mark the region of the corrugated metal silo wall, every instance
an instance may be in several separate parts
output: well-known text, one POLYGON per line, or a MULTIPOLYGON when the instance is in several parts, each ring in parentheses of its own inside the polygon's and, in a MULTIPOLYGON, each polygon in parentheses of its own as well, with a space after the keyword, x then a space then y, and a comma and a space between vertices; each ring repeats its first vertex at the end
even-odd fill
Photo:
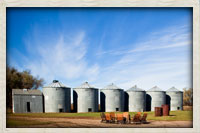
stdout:
POLYGON ((98 112, 99 110, 99 89, 94 89, 94 94, 95 92, 94 96, 95 94, 95 104, 94 102, 95 106, 94 112, 98 112))
POLYGON ((170 98, 170 109, 171 111, 178 110, 183 110, 183 92, 166 92, 166 93, 170 98))
POLYGON ((147 91, 146 94, 149 94, 151 97, 151 111, 154 111, 155 109, 155 107, 160 107, 164 104, 166 104, 166 93, 161 91, 158 92, 154 91, 147 91))
POLYGON ((78 100, 77 105, 77 112, 98 112, 98 89, 87 88, 85 89, 76 89, 75 87, 74 91, 77 93, 78 97, 77 102, 78 100))
POLYGON ((105 112, 115 112, 118 108, 118 111, 124 111, 124 91, 119 89, 110 89, 106 90, 101 90, 101 93, 102 91, 105 95, 105 112))
POLYGON ((43 88, 43 91, 45 103, 45 112, 70 112, 71 104, 71 89, 69 88, 43 88), (60 110, 61 109, 63 110, 60 110))
POLYGON ((15 102, 13 102, 14 110, 12 110, 16 113, 27 113, 27 102, 31 103, 30 104, 30 112, 34 113, 38 113, 43 112, 43 99, 42 95, 14 95, 13 101, 15 102))
POLYGON ((146 110, 146 92, 142 91, 129 91, 127 92, 129 95, 129 112, 142 112, 146 110))

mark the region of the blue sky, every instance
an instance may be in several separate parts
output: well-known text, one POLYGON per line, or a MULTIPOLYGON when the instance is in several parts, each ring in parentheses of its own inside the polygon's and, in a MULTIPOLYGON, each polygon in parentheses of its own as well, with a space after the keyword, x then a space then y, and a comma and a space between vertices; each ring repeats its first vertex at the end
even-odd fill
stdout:
POLYGON ((192 10, 189 8, 7 8, 7 64, 15 67, 21 71, 29 69, 34 76, 38 76, 45 79, 45 84, 51 83, 53 79, 57 79, 67 86, 74 87, 78 86, 87 80, 92 85, 96 87, 101 88, 111 83, 113 83, 125 90, 135 85, 146 90, 151 88, 156 85, 165 90, 173 86, 181 90, 185 87, 192 87, 191 77, 192 71, 192 10))

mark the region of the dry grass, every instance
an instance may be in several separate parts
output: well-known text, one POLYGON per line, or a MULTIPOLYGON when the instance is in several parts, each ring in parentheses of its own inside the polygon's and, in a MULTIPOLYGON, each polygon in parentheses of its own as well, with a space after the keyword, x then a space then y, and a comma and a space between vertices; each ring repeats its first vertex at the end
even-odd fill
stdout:
POLYGON ((7 128, 14 127, 27 127, 31 125, 31 126, 34 125, 44 125, 51 124, 51 122, 43 122, 35 120, 31 120, 23 119, 24 118, 20 119, 18 119, 10 118, 6 120, 6 126, 7 128))
POLYGON ((193 106, 183 106, 183 110, 186 111, 192 111, 193 110, 193 106))

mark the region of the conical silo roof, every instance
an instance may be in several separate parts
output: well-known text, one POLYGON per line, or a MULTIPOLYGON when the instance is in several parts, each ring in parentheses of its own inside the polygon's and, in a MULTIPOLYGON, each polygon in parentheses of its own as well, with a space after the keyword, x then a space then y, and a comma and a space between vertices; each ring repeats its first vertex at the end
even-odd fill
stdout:
POLYGON ((52 83, 48 85, 43 87, 44 88, 62 88, 60 87, 65 88, 69 88, 71 87, 67 87, 57 80, 53 80, 53 82, 52 83))
POLYGON ((169 92, 183 92, 174 87, 171 87, 171 88, 166 91, 169 92))
POLYGON ((139 89, 136 85, 127 90, 128 91, 146 91, 144 90, 140 88, 139 89))
POLYGON ((156 86, 154 86, 154 87, 146 91, 150 91, 157 92, 163 91, 163 90, 156 86))
POLYGON ((109 89, 113 89, 111 90, 116 89, 121 89, 121 88, 112 83, 103 88, 102 89, 108 90, 109 89))
POLYGON ((97 89, 95 87, 91 86, 88 82, 84 82, 84 83, 77 87, 74 88, 77 89, 87 89, 92 88, 97 89))

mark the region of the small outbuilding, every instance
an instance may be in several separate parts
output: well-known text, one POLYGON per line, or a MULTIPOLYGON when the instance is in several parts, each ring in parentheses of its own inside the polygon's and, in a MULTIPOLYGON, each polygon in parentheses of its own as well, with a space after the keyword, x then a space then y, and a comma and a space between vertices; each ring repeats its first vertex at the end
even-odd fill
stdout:
POLYGON ((166 91, 166 101, 169 106, 170 104, 170 110, 172 111, 179 110, 183 110, 183 92, 174 87, 171 88, 166 91))
POLYGON ((156 86, 150 89, 146 92, 146 110, 149 111, 154 111, 155 109, 155 107, 160 107, 164 104, 166 104, 166 92, 159 88, 159 87, 156 86))
POLYGON ((136 85, 126 91, 128 93, 129 101, 128 99, 129 103, 128 101, 129 105, 129 112, 142 112, 146 110, 146 94, 145 90, 144 90, 140 88, 139 89, 136 85))
POLYGON ((77 87, 73 89, 73 103, 75 111, 76 112, 98 112, 98 89, 92 86, 87 82, 84 82, 84 83, 77 87))
POLYGON ((43 96, 41 91, 40 90, 24 89, 13 89, 12 91, 13 113, 38 113, 43 112, 43 96))
POLYGON ((102 89, 101 90, 100 94, 101 104, 101 111, 103 112, 107 112, 124 111, 124 93, 123 89, 122 89, 118 87, 112 83, 113 84, 111 84, 107 86, 102 89))

